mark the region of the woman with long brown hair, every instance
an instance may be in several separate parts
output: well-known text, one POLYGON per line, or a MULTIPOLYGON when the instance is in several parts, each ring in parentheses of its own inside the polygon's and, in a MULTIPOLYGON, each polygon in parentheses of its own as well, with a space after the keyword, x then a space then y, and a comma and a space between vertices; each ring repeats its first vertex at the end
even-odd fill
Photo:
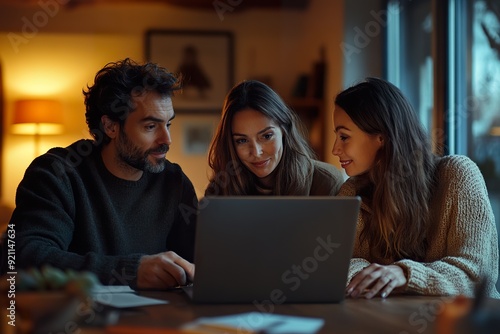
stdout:
POLYGON ((492 210, 484 180, 476 164, 466 157, 458 155, 439 157, 433 153, 429 138, 410 104, 398 88, 386 81, 376 78, 368 79, 338 94, 335 100, 334 123, 336 138, 332 153, 339 157, 341 165, 350 177, 341 188, 339 196, 361 196, 362 203, 358 221, 354 252, 348 277, 347 296, 371 298, 377 295, 385 297, 392 292, 432 295, 472 295, 476 284, 484 277, 488 281, 486 289, 489 296, 500 297, 495 287, 498 276, 498 248, 497 233, 492 210))
POLYGON ((340 171, 332 165, 314 159, 314 155, 303 135, 301 122, 293 111, 288 107, 277 93, 267 85, 255 80, 248 80, 240 83, 233 87, 226 97, 220 122, 209 151, 209 166, 214 170, 205 193, 208 196, 267 195, 324 196, 332 196, 336 194, 344 180, 340 171))

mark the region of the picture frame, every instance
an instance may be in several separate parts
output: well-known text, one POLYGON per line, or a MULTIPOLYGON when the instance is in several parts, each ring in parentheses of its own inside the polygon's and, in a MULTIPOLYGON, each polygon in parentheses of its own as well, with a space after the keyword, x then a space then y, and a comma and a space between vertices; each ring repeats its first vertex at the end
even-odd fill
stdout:
POLYGON ((204 155, 208 152, 211 141, 213 136, 214 128, 211 122, 207 121, 197 120, 197 121, 184 122, 182 132, 183 136, 182 140, 183 152, 184 155, 204 155))
POLYGON ((174 106, 176 112, 203 113, 220 113, 225 96, 234 84, 234 41, 233 34, 228 31, 169 30, 150 30, 146 31, 145 47, 147 60, 155 63, 182 77, 182 92, 175 95, 174 106))

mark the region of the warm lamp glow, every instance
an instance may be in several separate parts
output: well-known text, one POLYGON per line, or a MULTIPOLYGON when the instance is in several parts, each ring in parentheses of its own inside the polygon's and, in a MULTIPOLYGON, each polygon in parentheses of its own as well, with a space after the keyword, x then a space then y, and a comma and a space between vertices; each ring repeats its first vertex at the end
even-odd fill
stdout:
POLYGON ((61 123, 62 121, 62 107, 60 103, 54 100, 33 99, 31 100, 19 100, 15 102, 15 104, 12 128, 12 133, 17 134, 45 135, 62 133, 63 127, 61 123))
POLYGON ((31 99, 29 100, 19 100, 15 102, 15 106, 11 131, 15 134, 25 134, 34 135, 35 147, 35 156, 38 156, 40 151, 40 135, 58 134, 62 133, 63 128, 61 123, 62 119, 62 107, 59 101, 39 99, 31 99))

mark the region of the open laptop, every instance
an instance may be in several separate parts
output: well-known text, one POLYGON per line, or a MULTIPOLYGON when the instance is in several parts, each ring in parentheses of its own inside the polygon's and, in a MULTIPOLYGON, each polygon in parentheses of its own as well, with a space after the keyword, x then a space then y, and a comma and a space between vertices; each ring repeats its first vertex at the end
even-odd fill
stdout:
POLYGON ((348 269, 353 249, 355 230, 361 199, 357 197, 282 197, 273 196, 244 197, 206 197, 201 201, 197 224, 195 251, 196 272, 193 285, 185 290, 195 302, 208 303, 253 303, 257 306, 286 303, 335 303, 344 300, 348 269))

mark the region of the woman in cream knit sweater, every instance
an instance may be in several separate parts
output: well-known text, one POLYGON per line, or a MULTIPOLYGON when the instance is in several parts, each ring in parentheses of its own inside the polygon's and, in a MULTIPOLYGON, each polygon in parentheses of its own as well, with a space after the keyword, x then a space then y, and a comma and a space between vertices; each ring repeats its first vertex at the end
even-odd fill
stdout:
POLYGON ((413 109, 398 88, 383 80, 375 78, 368 79, 340 93, 335 99, 334 124, 336 139, 332 153, 339 157, 342 166, 350 177, 339 191, 339 196, 361 196, 362 203, 358 221, 354 252, 349 272, 347 296, 371 298, 377 295, 387 297, 391 292, 428 295, 473 295, 475 284, 486 278, 486 291, 490 297, 500 297, 495 287, 499 272, 498 243, 496 227, 484 180, 477 166, 469 158, 462 156, 437 157, 432 152, 428 138, 413 109))

